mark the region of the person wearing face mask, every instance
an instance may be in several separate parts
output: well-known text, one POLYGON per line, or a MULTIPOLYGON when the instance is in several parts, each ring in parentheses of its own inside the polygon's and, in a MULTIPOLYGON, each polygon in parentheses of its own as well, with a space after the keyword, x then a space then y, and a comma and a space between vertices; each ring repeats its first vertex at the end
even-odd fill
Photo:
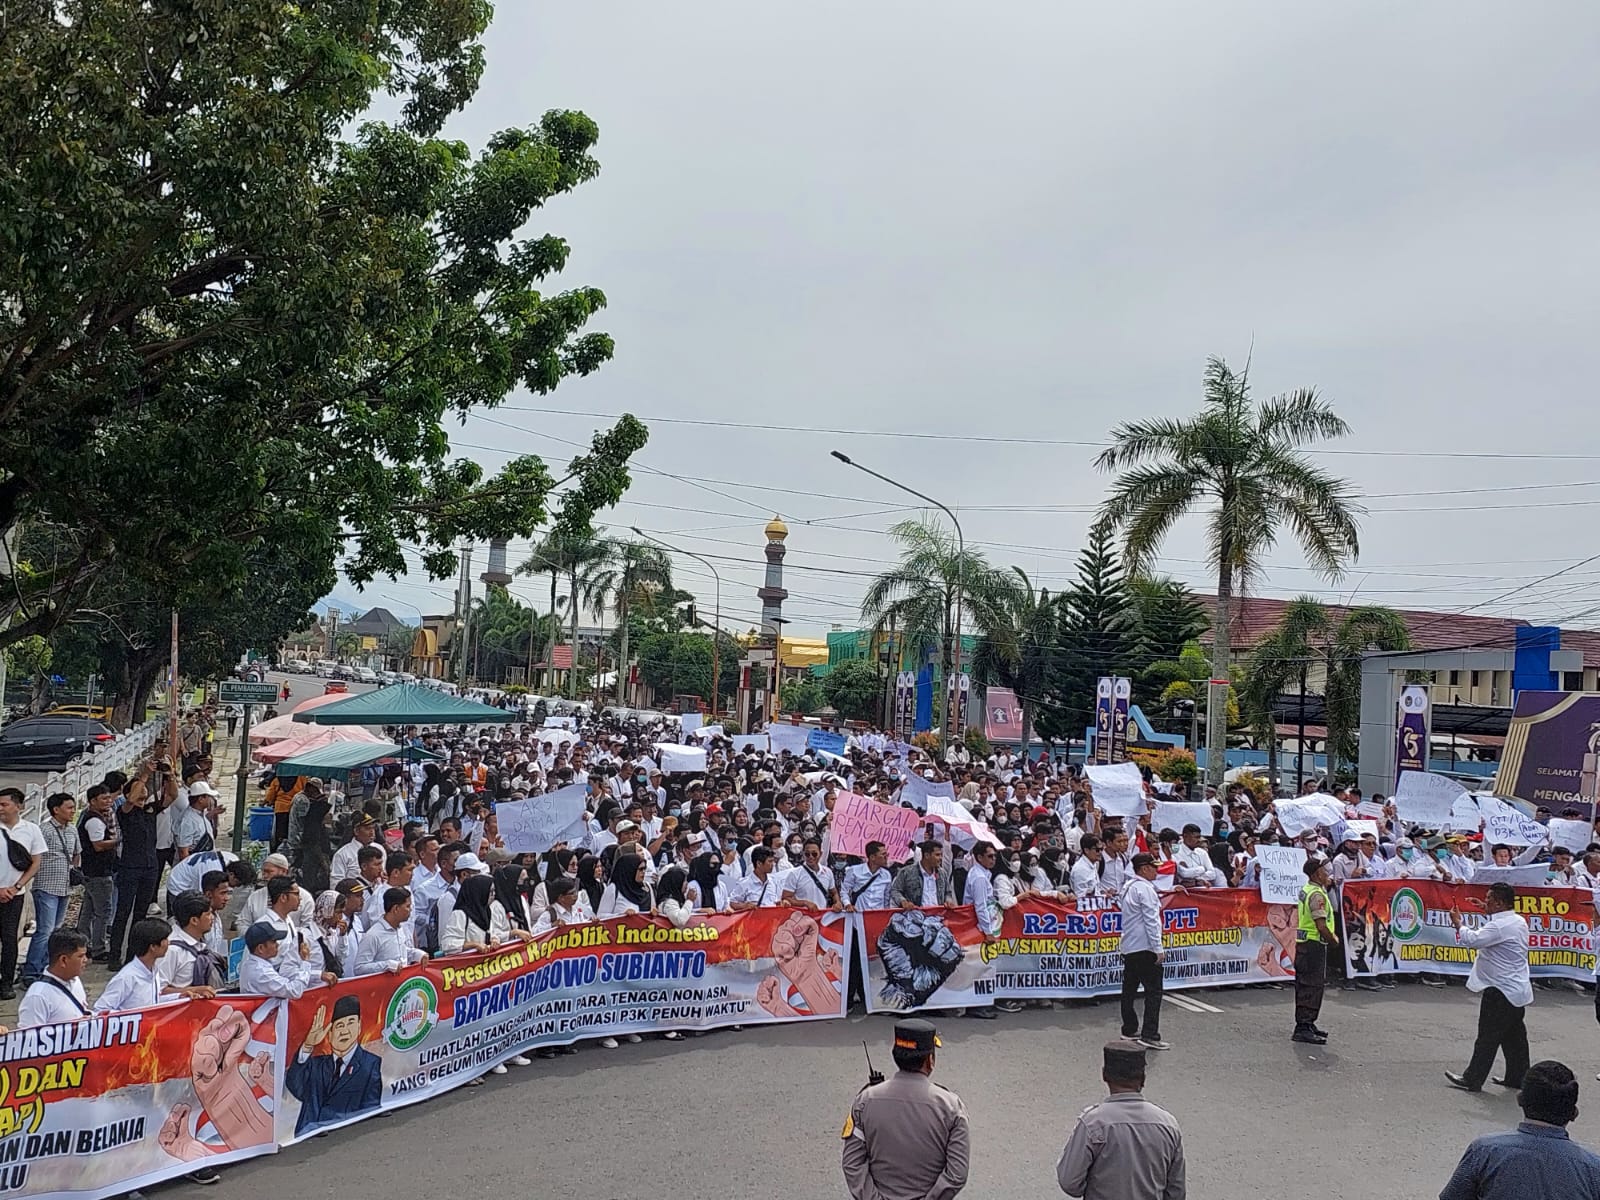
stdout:
POLYGON ((1432 866, 1426 858, 1418 855, 1414 840, 1409 837, 1401 837, 1397 843, 1396 856, 1383 864, 1385 878, 1398 880, 1424 878, 1433 874, 1432 866))
POLYGON ((719 852, 703 853, 691 861, 688 870, 689 878, 685 888, 685 896, 697 911, 723 913, 729 912, 730 888, 722 879, 723 858, 719 852))

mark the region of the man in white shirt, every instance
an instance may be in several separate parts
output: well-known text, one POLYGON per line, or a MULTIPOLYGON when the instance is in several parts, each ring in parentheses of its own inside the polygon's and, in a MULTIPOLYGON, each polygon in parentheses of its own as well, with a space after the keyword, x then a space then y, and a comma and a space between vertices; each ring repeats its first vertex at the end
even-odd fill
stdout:
POLYGON ((1534 1000, 1528 960, 1529 932, 1525 919, 1515 911, 1516 892, 1509 883, 1499 882, 1489 885, 1483 907, 1488 920, 1474 928, 1465 928, 1460 911, 1453 907, 1449 913, 1458 943, 1476 950, 1467 988, 1482 995, 1478 1031, 1471 1062, 1463 1073, 1445 1072, 1447 1081, 1454 1087, 1473 1092, 1480 1091, 1491 1070, 1496 1054, 1504 1050, 1505 1075, 1493 1081, 1512 1090, 1520 1088, 1529 1064, 1529 1049, 1525 1023, 1525 1009, 1534 1000))
POLYGON ((788 871, 783 880, 783 903, 816 912, 840 908, 839 896, 832 871, 821 863, 821 840, 813 836, 803 842, 802 864, 788 871))
MULTIPOLYGON (((318 982, 298 954, 284 954, 279 944, 279 929, 264 921, 251 926, 244 934, 246 953, 240 964, 239 990, 242 995, 257 995, 288 999, 298 999, 311 984, 318 982)), ((322 972, 321 981, 327 983, 338 982, 333 972, 322 972)))
POLYGON ((1084 833, 1080 845, 1080 857, 1073 863, 1069 875, 1070 888, 1079 902, 1108 893, 1101 875, 1101 864, 1103 857, 1103 848, 1100 838, 1092 833, 1084 833))
POLYGON ((340 847, 333 856, 330 867, 330 885, 335 885, 343 879, 356 877, 359 872, 358 856, 361 849, 374 841, 376 834, 376 824, 371 816, 363 813, 355 817, 351 832, 351 841, 340 847))
POLYGON ((1122 1034, 1124 1038, 1137 1040, 1150 1049, 1165 1050, 1171 1047, 1160 1038, 1159 1026, 1163 987, 1162 977, 1164 953, 1161 900, 1154 883, 1158 872, 1155 858, 1146 852, 1132 856, 1133 875, 1124 885, 1119 896, 1122 923, 1120 949, 1123 962, 1121 997, 1122 1034), (1144 990, 1143 1023, 1141 1030, 1134 1001, 1141 986, 1144 990))
POLYGON ((1123 887, 1133 876, 1133 869, 1129 852, 1129 836, 1119 828, 1113 828, 1103 835, 1104 866, 1100 873, 1102 888, 1112 895, 1120 895, 1123 887))
POLYGON ((269 881, 266 888, 268 903, 266 910, 255 924, 264 923, 276 929, 279 934, 279 951, 275 965, 282 969, 286 958, 300 956, 302 927, 299 920, 299 910, 301 903, 301 891, 292 879, 281 875, 269 881))
POLYGON ((764 907, 777 907, 782 899, 782 888, 774 868, 775 854, 769 847, 757 846, 752 853, 750 873, 737 881, 730 889, 730 911, 743 911, 764 907))
POLYGON ((979 843, 973 850, 973 865, 966 875, 964 902, 974 908, 978 927, 986 942, 999 937, 1001 916, 994 894, 992 871, 996 858, 996 848, 990 843, 979 843))
POLYGON ((35 823, 20 819, 25 795, 16 787, 0 788, 0 840, 6 844, 0 845, 0 999, 11 999, 15 995, 13 982, 18 962, 19 931, 23 912, 25 891, 43 863, 46 847, 42 832, 35 823), (19 856, 32 859, 20 870, 11 860, 10 852, 13 845, 19 848, 19 856))
POLYGON ((153 1007, 176 997, 209 998, 216 994, 210 986, 181 986, 165 982, 156 974, 155 965, 167 953, 170 928, 168 922, 159 918, 142 918, 132 924, 129 935, 130 960, 110 981, 94 1005, 95 1012, 117 1012, 153 1007))
POLYGON ((410 893, 401 888, 387 888, 384 895, 385 909, 383 919, 363 936, 357 949, 351 971, 352 977, 375 974, 386 971, 393 972, 422 961, 426 956, 412 945, 405 929, 413 917, 410 893))
POLYGON ((1187 887, 1225 887, 1227 882, 1222 872, 1217 869, 1202 842, 1202 833, 1199 825, 1191 823, 1183 826, 1181 846, 1176 847, 1173 856, 1177 884, 1187 887))
POLYGON ((81 976, 89 960, 87 938, 75 930, 60 927, 48 936, 48 967, 29 988, 19 1007, 18 1026, 44 1025, 77 1020, 91 1013, 81 976))
POLYGON ((848 911, 863 911, 887 909, 893 907, 890 897, 893 874, 887 869, 888 853, 883 842, 874 841, 866 844, 866 863, 853 864, 846 871, 842 896, 848 911))
POLYGON ((200 892, 183 892, 172 897, 171 914, 174 923, 167 951, 156 964, 156 974, 166 983, 186 986, 195 984, 215 986, 226 979, 226 960, 219 962, 214 956, 208 941, 215 919, 210 902, 200 892))
MULTIPOLYGON (((290 877, 290 867, 287 858, 283 854, 273 853, 263 858, 257 887, 246 900, 238 919, 238 928, 246 928, 264 918, 270 905, 267 886, 274 877, 290 877)), ((308 927, 314 915, 314 900, 306 890, 301 890, 301 906, 297 915, 300 928, 308 927)))

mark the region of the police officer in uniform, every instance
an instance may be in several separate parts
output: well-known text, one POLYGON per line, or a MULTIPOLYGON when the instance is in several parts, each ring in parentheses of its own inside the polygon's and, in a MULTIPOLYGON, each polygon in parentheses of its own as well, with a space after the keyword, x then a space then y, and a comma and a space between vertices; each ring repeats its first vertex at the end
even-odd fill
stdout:
POLYGON ((1138 1041, 1122 1040, 1103 1047, 1103 1078, 1109 1090, 1107 1100, 1083 1111, 1058 1161, 1057 1180, 1064 1193, 1087 1200, 1186 1200, 1186 1170, 1179 1124, 1170 1113, 1142 1097, 1147 1048, 1138 1041))
POLYGON ((1330 947, 1339 946, 1334 927, 1335 912, 1330 892, 1331 874, 1327 860, 1313 855, 1302 865, 1308 880, 1299 897, 1295 965, 1295 1027, 1291 1041, 1318 1045, 1327 1043, 1328 1035, 1316 1026, 1324 995, 1330 947))
POLYGON ((967 1112, 961 1099, 953 1092, 931 1081, 936 1051, 942 1044, 932 1023, 913 1018, 895 1023, 892 1056, 898 1071, 886 1081, 869 1083, 856 1097, 843 1128, 842 1166, 849 1193, 857 1200, 952 1200, 967 1183, 969 1160, 969 1128, 967 1112))

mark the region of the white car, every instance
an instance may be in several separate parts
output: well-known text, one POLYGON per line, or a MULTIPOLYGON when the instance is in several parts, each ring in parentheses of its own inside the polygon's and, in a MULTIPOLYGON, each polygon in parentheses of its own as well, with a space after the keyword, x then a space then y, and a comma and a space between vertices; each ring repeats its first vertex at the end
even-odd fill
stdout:
POLYGON ((353 669, 355 680, 363 683, 374 684, 379 683, 379 677, 376 671, 369 667, 361 666, 353 669))

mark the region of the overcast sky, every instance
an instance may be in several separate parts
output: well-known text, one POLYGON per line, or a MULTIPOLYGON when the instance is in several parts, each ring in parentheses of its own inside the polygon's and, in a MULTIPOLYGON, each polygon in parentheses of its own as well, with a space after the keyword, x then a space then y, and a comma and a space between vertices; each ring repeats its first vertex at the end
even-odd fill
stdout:
MULTIPOLYGON (((895 553, 886 529, 916 502, 828 457, 834 447, 957 508, 968 540, 1054 590, 1066 582, 1104 481, 1090 460, 1118 419, 1195 410, 1207 354, 1251 366, 1257 395, 1316 385, 1355 431, 1321 462, 1347 476, 1365 497, 1361 562, 1336 586, 1315 578, 1290 540, 1278 546, 1260 594, 1299 594, 1592 624, 1600 564, 1534 583, 1600 549, 1590 532, 1600 508, 1600 404, 1595 403, 1600 153, 1600 9, 1573 3, 996 3, 502 3, 487 40, 488 68, 478 98, 446 131, 473 144, 555 107, 581 108, 600 124, 601 177, 543 211, 528 231, 563 235, 574 248, 565 282, 603 288, 616 360, 540 402, 524 395, 458 432, 460 451, 495 469, 514 451, 562 463, 616 412, 633 411, 652 428, 627 500, 606 522, 617 533, 635 524, 718 562, 725 627, 756 624, 764 521, 776 511, 790 523, 786 613, 798 635, 856 626, 864 581, 895 553), (882 435, 908 433, 1017 440, 978 442, 882 435)), ((414 577, 341 594, 406 616, 447 609, 451 586, 414 577)), ((1209 589, 1198 520, 1173 535, 1160 569, 1209 589)), ((712 604, 706 568, 682 558, 679 582, 712 604)), ((520 579, 512 590, 543 605, 548 584, 520 579)))

